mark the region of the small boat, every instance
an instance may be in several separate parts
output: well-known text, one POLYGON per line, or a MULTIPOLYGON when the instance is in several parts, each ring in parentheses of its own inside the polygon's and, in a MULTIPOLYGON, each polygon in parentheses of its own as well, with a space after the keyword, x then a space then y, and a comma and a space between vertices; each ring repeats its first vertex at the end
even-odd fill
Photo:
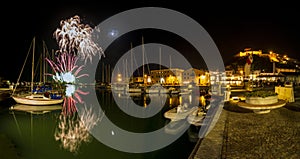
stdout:
POLYGON ((159 84, 155 84, 150 87, 148 87, 145 89, 145 93, 150 94, 166 94, 170 92, 170 91, 159 84))
POLYGON ((199 108, 196 106, 189 108, 188 109, 187 104, 183 104, 185 105, 179 105, 176 107, 171 109, 164 113, 164 117, 172 120, 173 121, 181 120, 186 118, 190 113, 199 108))
POLYGON ((203 121, 205 117, 206 113, 201 109, 203 108, 199 108, 195 110, 190 114, 188 115, 187 119, 188 123, 193 124, 191 125, 199 126, 203 125, 203 121))
POLYGON ((129 87, 128 89, 128 93, 143 93, 143 88, 137 87, 129 87))

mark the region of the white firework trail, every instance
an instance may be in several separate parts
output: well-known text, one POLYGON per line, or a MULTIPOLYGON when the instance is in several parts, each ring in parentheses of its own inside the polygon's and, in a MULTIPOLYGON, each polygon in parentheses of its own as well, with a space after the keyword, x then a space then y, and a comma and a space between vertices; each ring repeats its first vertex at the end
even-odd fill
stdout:
POLYGON ((59 50, 60 53, 72 53, 78 55, 81 60, 85 60, 86 63, 89 59, 91 62, 94 55, 95 57, 98 53, 99 55, 99 60, 103 55, 104 57, 104 53, 101 47, 96 44, 92 39, 92 35, 93 29, 87 24, 81 24, 81 20, 79 16, 77 15, 76 15, 67 20, 63 20, 59 23, 61 28, 57 28, 55 32, 54 31, 54 36, 56 39, 58 43, 60 49, 59 50))
POLYGON ((84 142, 86 143, 91 142, 91 137, 89 133, 89 129, 90 131, 97 123, 101 121, 104 115, 104 113, 100 113, 97 115, 92 111, 92 107, 89 107, 89 109, 85 106, 83 113, 79 118, 78 114, 67 115, 61 114, 59 117, 59 121, 58 126, 55 131, 54 137, 56 141, 60 141, 61 142, 60 146, 65 149, 73 153, 77 153, 79 149, 81 144, 84 142), (83 122, 85 121, 90 121, 88 122, 83 122))

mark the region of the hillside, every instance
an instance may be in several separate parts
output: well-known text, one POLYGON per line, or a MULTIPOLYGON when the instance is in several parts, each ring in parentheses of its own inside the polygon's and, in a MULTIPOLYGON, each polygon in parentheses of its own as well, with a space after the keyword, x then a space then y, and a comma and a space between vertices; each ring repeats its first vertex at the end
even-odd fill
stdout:
MULTIPOLYGON (((253 62, 251 66, 251 70, 259 70, 262 72, 273 72, 273 63, 270 58, 269 56, 265 56, 253 55, 253 62)), ((275 64, 276 68, 296 69, 299 71, 299 67, 300 65, 298 60, 296 59, 286 58, 282 58, 285 56, 282 56, 278 55, 275 60, 276 60, 275 64)), ((239 70, 238 68, 244 67, 245 63, 246 65, 247 56, 236 56, 231 59, 231 60, 226 63, 225 62, 226 69, 230 69, 239 70)))

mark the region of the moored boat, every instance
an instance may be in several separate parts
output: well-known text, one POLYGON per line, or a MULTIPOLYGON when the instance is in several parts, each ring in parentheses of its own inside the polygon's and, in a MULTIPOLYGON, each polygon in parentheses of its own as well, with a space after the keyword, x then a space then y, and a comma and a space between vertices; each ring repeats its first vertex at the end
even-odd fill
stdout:
POLYGON ((38 106, 45 105, 49 105, 60 104, 62 103, 64 99, 62 97, 58 98, 60 97, 53 98, 44 96, 46 95, 40 94, 30 94, 32 95, 27 95, 21 96, 23 95, 16 96, 12 96, 12 98, 17 102, 15 103, 30 105, 40 105, 38 106))
MULTIPOLYGON (((14 100, 15 102, 19 104, 33 105, 47 105, 60 104, 64 101, 63 100, 62 96, 58 96, 49 92, 50 90, 46 87, 34 87, 34 72, 35 62, 34 64, 35 58, 35 36, 32 41, 32 54, 31 73, 31 80, 30 93, 22 94, 18 94, 15 92, 17 87, 17 85, 14 89, 11 96, 14 100)), ((20 71, 20 73, 19 77, 22 75, 23 69, 26 63, 27 59, 26 57, 21 73, 20 71)), ((30 50, 29 49, 27 56, 30 54, 30 50)), ((20 78, 18 78, 17 84, 19 82, 20 78)))
POLYGON ((172 120, 173 121, 185 119, 190 113, 199 108, 196 106, 195 106, 188 108, 186 104, 183 105, 179 105, 176 107, 171 109, 164 113, 164 117, 172 120))
POLYGON ((203 125, 203 121, 205 117, 206 113, 201 109, 203 108, 198 108, 188 115, 187 119, 188 123, 193 124, 191 125, 199 126, 203 125))

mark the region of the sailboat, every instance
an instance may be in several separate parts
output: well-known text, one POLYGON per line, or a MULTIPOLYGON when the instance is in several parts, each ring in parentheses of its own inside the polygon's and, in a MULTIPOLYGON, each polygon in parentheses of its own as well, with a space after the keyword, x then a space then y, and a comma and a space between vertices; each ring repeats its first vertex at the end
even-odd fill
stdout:
MULTIPOLYGON (((30 93, 28 94, 15 94, 16 86, 14 89, 11 96, 14 100, 16 103, 21 104, 36 106, 49 105, 53 105, 60 104, 64 101, 63 100, 62 96, 54 94, 50 94, 49 92, 37 93, 32 92, 32 91, 34 88, 34 71, 35 63, 34 65, 35 51, 35 37, 34 37, 31 45, 32 47, 32 57, 31 82, 30 93)), ((19 83, 20 78, 22 74, 24 66, 25 66, 27 59, 30 53, 30 48, 27 55, 27 56, 23 65, 23 67, 20 74, 19 75, 19 79, 18 77, 17 83, 19 83)))
MULTIPOLYGON (((164 94, 169 93, 169 90, 165 88, 161 85, 161 82, 160 82, 158 83, 157 83, 151 86, 152 87, 147 87, 145 91, 148 94, 164 94)), ((159 69, 161 73, 161 48, 159 48, 159 69)), ((161 74, 159 75, 161 76, 161 74)), ((161 81, 161 77, 160 78, 161 81)))
MULTIPOLYGON (((129 80, 132 82, 129 84, 128 91, 130 93, 143 93, 144 91, 144 81, 143 79, 143 83, 141 87, 140 85, 133 82, 133 80, 129 80)), ((143 73, 142 77, 144 77, 144 41, 142 36, 142 46, 143 62, 142 66, 143 68, 143 73)), ((130 49, 131 53, 131 69, 133 72, 133 51, 132 42, 131 44, 131 51, 130 49)), ((132 74, 132 78, 134 78, 133 76, 132 74)))

